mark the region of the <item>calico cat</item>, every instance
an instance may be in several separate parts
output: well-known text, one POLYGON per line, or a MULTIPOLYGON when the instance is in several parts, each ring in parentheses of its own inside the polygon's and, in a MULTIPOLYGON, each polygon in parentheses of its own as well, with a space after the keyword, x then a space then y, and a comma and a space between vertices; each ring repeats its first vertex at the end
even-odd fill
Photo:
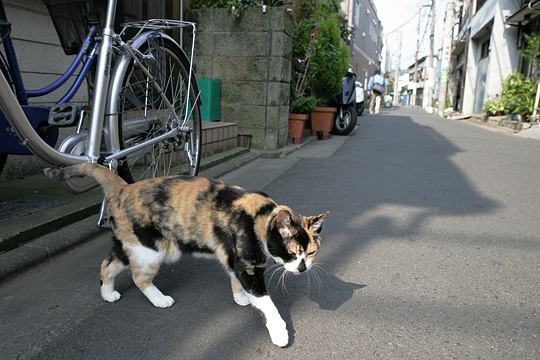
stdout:
POLYGON ((105 301, 114 302, 120 299, 120 295, 114 288, 114 278, 129 266, 135 284, 154 306, 162 308, 170 307, 175 302, 172 298, 163 294, 152 282, 162 262, 174 262, 183 254, 214 254, 230 276, 234 301, 241 306, 251 305, 263 312, 272 342, 281 347, 286 346, 289 340, 286 325, 268 294, 264 280, 264 274, 268 256, 281 265, 288 271, 297 274, 309 270, 319 249, 322 224, 327 213, 304 217, 286 206, 278 204, 263 192, 251 192, 237 186, 229 186, 219 181, 202 177, 174 176, 149 179, 132 184, 127 183, 114 173, 97 164, 81 164, 61 169, 46 169, 45 173, 50 177, 67 179, 74 176, 91 176, 99 182, 107 199, 109 218, 114 235, 112 253, 101 263, 101 295, 105 301))

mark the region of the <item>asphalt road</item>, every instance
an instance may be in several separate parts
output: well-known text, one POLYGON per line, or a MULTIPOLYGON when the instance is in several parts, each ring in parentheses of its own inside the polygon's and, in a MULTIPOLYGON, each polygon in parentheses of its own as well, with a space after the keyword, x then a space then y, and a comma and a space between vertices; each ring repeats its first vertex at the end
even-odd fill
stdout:
POLYGON ((540 359, 540 222, 540 141, 512 137, 461 122, 442 119, 414 110, 395 110, 361 118, 363 123, 352 135, 310 145, 286 159, 258 160, 223 179, 262 190, 305 214, 331 211, 323 230, 322 248, 318 260, 328 272, 318 277, 288 276, 285 289, 274 278, 268 286, 292 336, 291 345, 283 350, 272 345, 260 315, 253 308, 240 308, 233 301, 228 279, 217 263, 207 260, 184 258, 176 265, 163 267, 155 283, 177 301, 171 309, 155 309, 135 287, 127 273, 118 278, 117 287, 123 296, 119 303, 107 304, 99 297, 98 266, 109 250, 108 235, 100 237, 10 281, 0 284, 0 359, 308 359, 540 359))

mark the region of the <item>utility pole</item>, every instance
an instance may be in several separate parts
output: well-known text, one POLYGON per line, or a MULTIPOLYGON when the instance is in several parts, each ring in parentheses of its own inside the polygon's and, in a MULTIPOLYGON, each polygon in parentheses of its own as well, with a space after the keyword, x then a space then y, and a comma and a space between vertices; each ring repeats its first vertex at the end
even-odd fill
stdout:
POLYGON ((438 106, 438 113, 440 117, 444 116, 444 110, 446 106, 446 101, 448 78, 448 71, 450 59, 452 43, 455 11, 455 0, 447 0, 446 7, 446 11, 444 27, 444 34, 443 49, 441 63, 440 84, 438 106))
POLYGON ((403 31, 400 31, 399 49, 398 60, 396 68, 395 78, 394 85, 394 94, 393 105, 398 107, 399 103, 399 82, 400 72, 401 60, 402 50, 401 52, 402 46, 402 41, 403 31))
POLYGON ((413 107, 416 106, 416 99, 418 83, 418 59, 420 44, 420 38, 421 16, 421 11, 422 7, 421 7, 418 14, 418 15, 417 38, 415 56, 415 60, 414 75, 413 80, 414 78, 414 85, 411 104, 413 107))
POLYGON ((426 85, 424 89, 423 108, 431 112, 432 111, 433 93, 434 86, 435 82, 435 72, 433 64, 434 60, 434 48, 435 26, 435 0, 432 0, 430 10, 431 27, 430 36, 430 44, 428 56, 428 61, 426 85))

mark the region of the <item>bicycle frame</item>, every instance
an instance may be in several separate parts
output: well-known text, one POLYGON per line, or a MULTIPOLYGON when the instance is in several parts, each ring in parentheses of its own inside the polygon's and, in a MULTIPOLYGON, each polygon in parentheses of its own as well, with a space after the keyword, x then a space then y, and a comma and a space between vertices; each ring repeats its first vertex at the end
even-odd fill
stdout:
MULTIPOLYGON (((138 59, 132 45, 143 41, 147 33, 140 33, 129 45, 125 43, 114 33, 113 26, 117 0, 108 0, 105 25, 102 32, 102 40, 99 46, 99 51, 92 108, 87 135, 86 136, 85 155, 75 155, 59 151, 50 146, 41 139, 30 125, 16 97, 11 90, 5 77, 0 71, 0 108, 19 137, 22 144, 26 146, 38 157, 55 166, 62 166, 86 162, 110 164, 114 160, 119 160, 146 147, 150 146, 163 140, 177 136, 181 133, 189 134, 190 128, 185 125, 191 112, 187 110, 182 123, 177 118, 177 125, 165 134, 120 151, 118 144, 108 144, 108 156, 102 158, 101 144, 104 129, 110 139, 112 134, 118 136, 117 121, 108 121, 105 130, 104 123, 112 73, 111 64, 113 42, 119 43, 126 51, 119 63, 124 64, 134 61, 145 72, 150 73, 138 59)), ((193 71, 193 46, 195 39, 195 25, 191 24, 193 31, 193 40, 189 73, 190 79, 193 71)), ((195 104, 199 101, 199 93, 190 80, 188 94, 197 94, 195 104)), ((113 83, 113 87, 120 81, 117 77, 113 83)), ((159 85, 154 82, 155 87, 159 91, 159 85)), ((169 101, 165 99, 166 105, 169 101)), ((173 107, 169 102, 168 106, 173 107)), ((162 96, 166 96, 161 91, 162 96)))

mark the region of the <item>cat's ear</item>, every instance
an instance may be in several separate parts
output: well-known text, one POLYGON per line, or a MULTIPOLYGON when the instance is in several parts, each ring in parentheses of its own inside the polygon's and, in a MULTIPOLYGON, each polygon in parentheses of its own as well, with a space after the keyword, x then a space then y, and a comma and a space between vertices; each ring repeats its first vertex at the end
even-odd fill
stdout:
POLYGON ((310 216, 306 218, 308 226, 316 233, 320 233, 322 229, 322 225, 326 216, 330 213, 327 210, 327 212, 319 214, 320 215, 310 216))
POLYGON ((290 239, 293 235, 292 221, 291 214, 286 210, 280 210, 277 214, 274 221, 275 226, 283 239, 290 239))

